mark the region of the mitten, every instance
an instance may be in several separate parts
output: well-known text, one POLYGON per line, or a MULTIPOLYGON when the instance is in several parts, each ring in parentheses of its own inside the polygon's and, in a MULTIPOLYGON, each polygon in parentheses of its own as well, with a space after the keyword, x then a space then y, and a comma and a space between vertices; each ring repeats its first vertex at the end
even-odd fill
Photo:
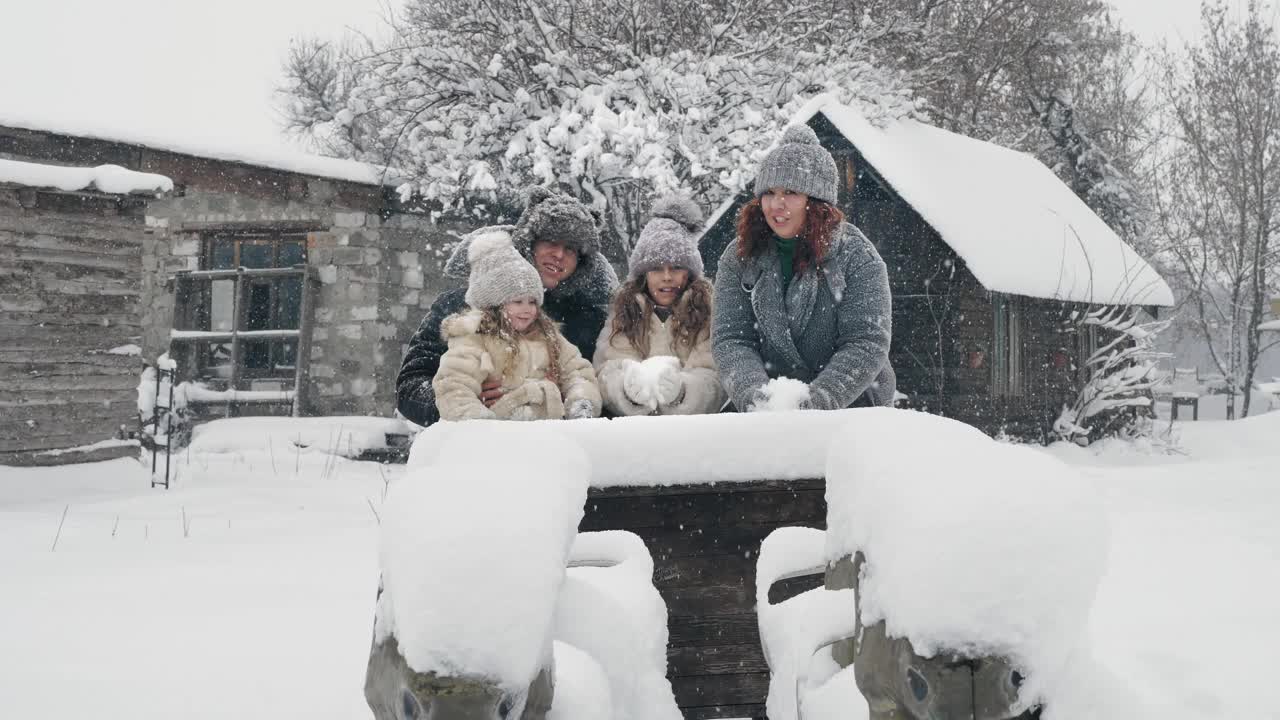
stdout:
POLYGON ((597 412, 590 400, 584 398, 580 398, 571 402, 567 408, 565 414, 565 419, 587 419, 596 417, 597 412))
POLYGON ((646 382, 639 362, 629 360, 624 364, 623 377, 623 390, 625 395, 631 402, 642 406, 651 405, 650 389, 646 382))
POLYGON ((683 375, 678 365, 673 363, 661 371, 658 376, 657 389, 660 405, 667 406, 674 404, 682 397, 684 390, 684 384, 683 375))

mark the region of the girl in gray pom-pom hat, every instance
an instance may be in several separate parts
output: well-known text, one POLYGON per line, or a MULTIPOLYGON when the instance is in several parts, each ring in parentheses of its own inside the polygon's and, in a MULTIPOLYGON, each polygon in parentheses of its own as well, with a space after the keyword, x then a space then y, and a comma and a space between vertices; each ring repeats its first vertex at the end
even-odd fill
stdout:
POLYGON ((703 222, 701 211, 692 200, 682 197, 665 197, 654 203, 652 218, 642 230, 629 259, 628 281, 614 297, 606 323, 596 344, 595 363, 606 410, 615 415, 716 413, 726 402, 711 353, 710 334, 713 289, 702 275, 703 264, 696 245, 703 222))
POLYGON ((716 311, 712 329, 713 352, 724 387, 738 410, 837 409, 858 405, 892 405, 897 383, 889 361, 891 330, 891 300, 885 264, 870 241, 845 219, 838 207, 838 174, 835 162, 808 125, 788 127, 780 143, 765 158, 755 181, 755 197, 739 214, 737 239, 720 258, 715 284, 716 311))
POLYGON ((470 309, 444 319, 440 329, 448 346, 432 383, 441 420, 492 419, 524 420, 598 417, 601 403, 592 366, 543 311, 544 286, 538 271, 515 250, 507 233, 496 231, 474 237, 469 245, 470 279, 465 298, 470 309), (502 396, 488 408, 481 397, 483 384, 491 378, 499 378, 502 396))

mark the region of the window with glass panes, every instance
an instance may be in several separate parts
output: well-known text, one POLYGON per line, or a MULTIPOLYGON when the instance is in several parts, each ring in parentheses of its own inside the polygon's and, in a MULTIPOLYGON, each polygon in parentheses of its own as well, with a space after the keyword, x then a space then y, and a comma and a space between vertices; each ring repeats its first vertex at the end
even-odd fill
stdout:
MULTIPOLYGON (((237 234, 208 237, 205 242, 204 269, 211 270, 245 268, 251 269, 289 267, 304 264, 306 260, 306 235, 237 234)), ((298 329, 301 325, 302 277, 246 279, 241 290, 242 320, 240 330, 298 329)), ((297 339, 254 339, 241 341, 241 376, 246 378, 284 376, 294 372, 297 359, 297 339)), ((231 331, 235 326, 234 279, 214 280, 208 284, 206 301, 201 303, 202 317, 196 318, 200 328, 213 331, 231 331)), ((210 344, 205 353, 204 366, 216 376, 231 362, 231 344, 227 342, 210 344)))

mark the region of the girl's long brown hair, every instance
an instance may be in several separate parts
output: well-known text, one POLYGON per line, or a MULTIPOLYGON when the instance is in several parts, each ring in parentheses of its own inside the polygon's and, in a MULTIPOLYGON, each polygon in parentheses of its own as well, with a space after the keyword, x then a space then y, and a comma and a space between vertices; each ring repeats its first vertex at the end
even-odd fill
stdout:
MULTIPOLYGON (((807 203, 805 219, 800 235, 803 241, 796 243, 793 258, 794 273, 799 276, 812 264, 821 264, 834 236, 844 219, 844 214, 840 209, 822 200, 810 198, 807 203)), ((746 204, 739 213, 737 228, 737 256, 744 259, 755 256, 766 250, 773 233, 765 218, 760 199, 756 197, 746 204)))
MULTIPOLYGON (((626 283, 617 293, 612 303, 613 317, 610 342, 621 334, 642 355, 647 356, 649 352, 649 319, 654 312, 655 304, 648 293, 644 275, 626 283), (636 303, 636 295, 642 296, 642 303, 636 303)), ((690 350, 696 342, 699 334, 710 324, 712 288, 708 281, 700 277, 689 282, 674 304, 672 318, 672 334, 677 345, 681 345, 690 350)))
POLYGON ((523 337, 545 341, 549 358, 549 366, 546 377, 558 386, 561 382, 559 356, 559 331, 554 321, 539 306, 538 314, 532 324, 522 333, 517 333, 510 323, 501 307, 483 309, 478 333, 498 338, 507 346, 513 358, 518 356, 520 350, 519 341, 523 337))

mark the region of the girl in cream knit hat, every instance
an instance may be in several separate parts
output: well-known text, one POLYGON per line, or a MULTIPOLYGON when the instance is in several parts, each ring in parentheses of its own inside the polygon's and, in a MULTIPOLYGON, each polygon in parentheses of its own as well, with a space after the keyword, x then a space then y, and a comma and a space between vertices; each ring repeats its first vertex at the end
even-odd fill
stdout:
POLYGON ((544 289, 538 271, 516 252, 507 233, 496 232, 474 238, 468 250, 471 268, 466 300, 470 308, 445 320, 440 329, 448 346, 432 383, 441 420, 490 419, 524 420, 597 417, 602 406, 593 368, 574 345, 567 341, 541 308, 544 289), (503 394, 490 408, 481 399, 481 385, 490 377, 501 379, 503 394))

